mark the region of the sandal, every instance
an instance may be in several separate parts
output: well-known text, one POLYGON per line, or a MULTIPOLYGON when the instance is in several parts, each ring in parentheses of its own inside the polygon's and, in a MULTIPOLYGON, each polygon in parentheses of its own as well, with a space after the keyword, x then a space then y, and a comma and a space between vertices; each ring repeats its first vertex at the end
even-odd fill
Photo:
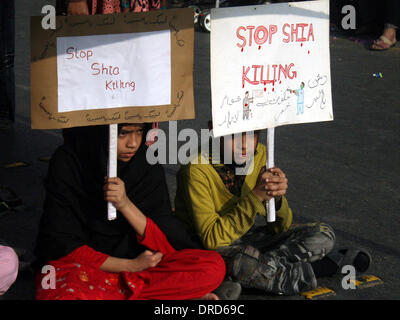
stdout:
POLYGON ((392 41, 386 37, 382 35, 379 39, 374 41, 375 42, 371 45, 370 49, 374 51, 385 51, 395 46, 396 45, 396 41, 392 41), (387 46, 387 47, 385 46, 386 44, 387 46))
POLYGON ((337 274, 341 273, 342 267, 346 265, 351 265, 355 267, 357 273, 363 273, 367 271, 371 265, 372 259, 371 255, 366 251, 362 249, 354 248, 341 248, 330 253, 325 257, 334 262, 337 267, 337 274))

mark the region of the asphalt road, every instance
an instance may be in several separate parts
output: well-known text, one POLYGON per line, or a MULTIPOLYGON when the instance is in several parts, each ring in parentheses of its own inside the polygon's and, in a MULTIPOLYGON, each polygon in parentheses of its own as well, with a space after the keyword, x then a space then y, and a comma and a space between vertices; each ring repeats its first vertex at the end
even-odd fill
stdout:
MULTIPOLYGON (((334 121, 281 127, 276 129, 276 164, 286 172, 289 180, 288 198, 297 223, 323 221, 331 225, 336 230, 337 246, 363 247, 373 256, 373 264, 367 274, 375 275, 383 280, 383 285, 363 289, 345 290, 341 287, 342 276, 319 280, 319 285, 333 289, 337 295, 325 299, 400 299, 400 259, 399 236, 400 220, 397 213, 400 203, 399 147, 400 143, 400 76, 400 47, 384 52, 374 52, 367 50, 364 42, 337 35, 330 38, 334 121), (380 72, 384 78, 376 78, 371 75, 380 72)), ((44 194, 42 182, 47 170, 46 160, 63 141, 59 130, 30 130, 30 115, 29 16, 40 15, 42 5, 54 3, 48 0, 16 0, 16 118, 14 129, 0 132, 0 183, 13 188, 23 200, 24 206, 18 211, 0 217, 0 238, 31 252, 34 245, 44 194), (23 160, 27 166, 6 169, 4 165, 23 160)), ((196 120, 179 121, 177 129, 192 128, 199 132, 201 128, 206 128, 210 117, 209 34, 196 30, 195 37, 195 56, 194 89, 196 108, 196 120)), ((23 272, 3 299, 34 299, 32 276, 23 272)), ((179 165, 165 165, 171 200, 176 193, 175 178, 179 165)), ((252 291, 244 291, 242 299, 305 299, 302 297, 275 297, 252 291)), ((168 123, 162 123, 161 128, 168 132, 168 123)))

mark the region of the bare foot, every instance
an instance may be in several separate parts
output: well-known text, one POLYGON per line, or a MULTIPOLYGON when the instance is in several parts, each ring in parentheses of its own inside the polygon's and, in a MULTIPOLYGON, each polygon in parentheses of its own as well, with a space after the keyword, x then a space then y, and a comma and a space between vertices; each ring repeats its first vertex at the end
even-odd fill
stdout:
POLYGON ((396 30, 393 28, 386 28, 384 31, 382 36, 377 40, 375 40, 371 47, 372 49, 377 50, 386 50, 392 47, 396 42, 396 30))
POLYGON ((218 296, 216 294, 212 293, 208 293, 203 296, 204 297, 199 298, 199 300, 219 300, 218 296))
POLYGON ((393 42, 396 42, 396 29, 394 28, 388 27, 390 28, 385 28, 384 33, 383 31, 383 36, 384 36, 388 39, 393 42))

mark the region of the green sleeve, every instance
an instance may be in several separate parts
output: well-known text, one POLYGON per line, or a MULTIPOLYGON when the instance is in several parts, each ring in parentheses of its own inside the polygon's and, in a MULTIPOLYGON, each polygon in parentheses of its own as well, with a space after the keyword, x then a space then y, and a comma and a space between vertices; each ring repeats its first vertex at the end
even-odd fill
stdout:
POLYGON ((239 199, 236 205, 220 214, 216 210, 214 201, 218 201, 218 193, 214 184, 207 177, 206 173, 199 170, 192 170, 188 169, 185 173, 186 186, 185 191, 186 206, 193 219, 195 229, 205 248, 210 249, 216 249, 220 247, 229 245, 242 236, 253 226, 255 218, 257 214, 265 215, 265 207, 252 192, 244 197, 239 199))

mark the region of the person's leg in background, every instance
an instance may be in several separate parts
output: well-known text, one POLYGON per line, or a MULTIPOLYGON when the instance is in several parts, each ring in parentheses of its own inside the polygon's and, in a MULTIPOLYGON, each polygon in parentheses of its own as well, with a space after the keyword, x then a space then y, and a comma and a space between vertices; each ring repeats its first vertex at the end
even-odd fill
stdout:
POLYGON ((386 50, 390 48, 395 45, 397 41, 396 37, 396 33, 399 29, 400 25, 400 2, 396 0, 384 0, 383 3, 384 6, 383 11, 384 19, 383 17, 384 25, 384 29, 383 33, 379 39, 374 41, 370 49, 377 50, 386 50))
POLYGON ((14 121, 15 113, 15 81, 14 66, 15 44, 15 1, 0 1, 0 128, 7 128, 11 127, 14 121))
POLYGON ((385 0, 385 28, 384 35, 392 41, 392 42, 396 42, 396 32, 400 26, 400 2, 395 0, 385 0))

